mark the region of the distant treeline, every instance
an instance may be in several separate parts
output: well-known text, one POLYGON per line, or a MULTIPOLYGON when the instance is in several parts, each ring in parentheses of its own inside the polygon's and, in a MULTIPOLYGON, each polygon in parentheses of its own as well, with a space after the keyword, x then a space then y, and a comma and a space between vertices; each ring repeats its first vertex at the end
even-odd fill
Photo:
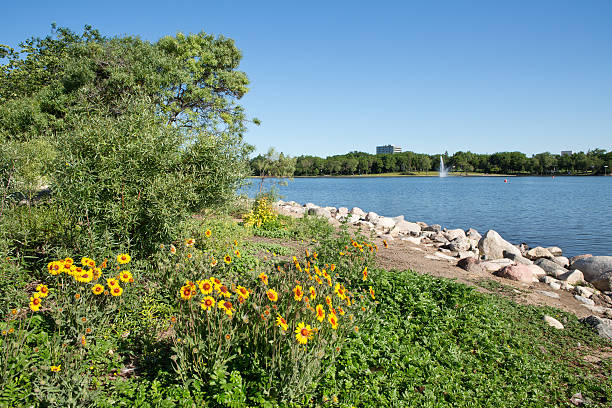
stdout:
POLYGON ((609 173, 612 169, 612 153, 602 149, 596 149, 586 152, 580 152, 567 155, 552 154, 548 152, 536 154, 531 157, 519 152, 502 152, 491 154, 479 154, 459 151, 450 156, 446 153, 433 155, 421 154, 408 151, 403 153, 377 155, 361 152, 351 152, 347 154, 331 156, 324 158, 313 156, 300 156, 295 158, 295 176, 344 175, 395 173, 409 174, 414 172, 427 171, 438 171, 440 166, 440 157, 442 155, 446 169, 453 172, 469 172, 503 174, 535 174, 539 175, 552 174, 591 175, 609 173))

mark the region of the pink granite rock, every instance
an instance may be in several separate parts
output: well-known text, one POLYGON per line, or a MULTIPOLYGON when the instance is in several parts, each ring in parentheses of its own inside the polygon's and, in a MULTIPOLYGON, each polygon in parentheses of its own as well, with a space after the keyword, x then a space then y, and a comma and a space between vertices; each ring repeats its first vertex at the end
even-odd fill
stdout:
POLYGON ((532 283, 534 280, 534 276, 532 272, 527 265, 521 264, 517 264, 515 265, 509 265, 505 267, 494 273, 497 276, 512 280, 528 283, 532 283))

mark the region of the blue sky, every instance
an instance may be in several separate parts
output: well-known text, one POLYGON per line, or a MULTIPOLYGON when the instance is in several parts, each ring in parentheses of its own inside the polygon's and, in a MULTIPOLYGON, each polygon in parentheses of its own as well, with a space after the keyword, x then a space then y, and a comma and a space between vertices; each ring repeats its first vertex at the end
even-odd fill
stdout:
POLYGON ((3 6, 0 43, 15 46, 27 37, 48 35, 52 21, 79 31, 88 23, 108 36, 130 34, 154 41, 165 35, 203 31, 233 38, 244 55, 241 67, 251 79, 251 92, 241 100, 249 115, 263 120, 261 127, 251 127, 245 139, 262 151, 272 146, 291 155, 310 154, 324 156, 356 150, 374 153, 376 144, 397 144, 405 150, 428 153, 465 150, 481 153, 518 150, 530 154, 546 151, 612 149, 612 0, 567 1, 551 0, 498 2, 494 1, 347 1, 325 2, 183 1, 178 3, 151 1, 115 1, 95 2, 57 1, 11 2, 3 6))

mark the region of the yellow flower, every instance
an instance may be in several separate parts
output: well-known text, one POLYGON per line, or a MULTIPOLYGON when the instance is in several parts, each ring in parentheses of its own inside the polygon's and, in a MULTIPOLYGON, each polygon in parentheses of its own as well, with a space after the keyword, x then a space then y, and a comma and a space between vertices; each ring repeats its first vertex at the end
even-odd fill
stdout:
POLYGON ((337 330, 338 326, 338 320, 337 316, 333 313, 330 313, 328 316, 328 320, 334 330, 337 330))
POLYGON ((41 306, 41 301, 38 293, 34 293, 32 297, 30 297, 30 301, 29 306, 31 310, 35 312, 39 311, 39 310, 41 306))
POLYGON ((283 331, 287 331, 288 327, 288 325, 285 319, 280 315, 278 315, 278 317, 276 319, 276 324, 281 327, 283 331))
POLYGON ((316 316, 318 321, 321 322, 324 320, 325 316, 325 312, 323 306, 320 304, 319 303, 316 307, 316 316))
POLYGON ((201 308, 204 310, 212 310, 215 304, 215 300, 214 298, 210 296, 207 296, 203 298, 201 302, 201 308))
POLYGON ((217 287, 219 294, 227 298, 231 296, 231 294, 227 286, 223 285, 217 287))
POLYGON ((171 254, 175 254, 176 252, 176 248, 172 243, 170 246, 170 250, 171 254))
POLYGON ((258 277, 265 285, 268 285, 268 276, 263 272, 259 274, 258 277))
POLYGON ((362 274, 363 272, 363 281, 367 280, 368 273, 367 268, 367 266, 366 266, 363 271, 362 274))
POLYGON ((132 280, 132 276, 130 272, 126 270, 123 270, 119 275, 119 277, 122 282, 129 282, 132 280))
POLYGON ((270 301, 275 302, 278 300, 278 295, 276 291, 272 289, 269 289, 266 293, 267 296, 270 301))
POLYGON ((202 294, 205 295, 209 295, 213 290, 213 285, 211 281, 209 280, 203 280, 205 281, 200 281, 198 285, 202 294))
POLYGON ((94 277, 94 273, 90 270, 82 270, 79 274, 75 274, 74 278, 75 278, 76 281, 84 283, 87 283, 92 281, 94 277))
POLYGON ((325 299, 327 306, 331 309, 333 307, 332 304, 332 300, 330 296, 326 296, 326 299, 325 299))
POLYGON ((102 273, 102 269, 100 268, 93 268, 92 270, 93 276, 93 280, 96 280, 100 278, 102 273))
POLYGON ((75 262, 74 261, 72 258, 68 257, 67 257, 64 259, 64 263, 70 265, 71 265, 75 262))
POLYGON ((185 246, 188 247, 193 247, 195 244, 195 240, 194 238, 190 238, 185 241, 185 246))
POLYGON ((301 286, 299 285, 297 285, 293 290, 294 295, 294 299, 299 302, 300 301, 301 301, 304 294, 304 293, 301 286))
POLYGON ((249 296, 249 292, 246 288, 242 286, 238 286, 236 289, 236 291, 239 295, 245 299, 247 299, 249 296))
POLYGON ((111 278, 107 279, 107 285, 111 288, 115 286, 118 286, 118 280, 114 278, 111 278))
POLYGON ((62 269, 62 265, 60 262, 56 261, 52 262, 51 262, 47 265, 49 273, 53 275, 57 275, 61 273, 62 269))
POLYGON ((210 266, 213 267, 217 265, 218 261, 213 257, 211 261, 210 266))
POLYGON ((231 264, 232 260, 231 256, 229 255, 225 255, 224 260, 225 263, 227 264, 231 264))
POLYGON ((204 234, 206 234, 204 235, 208 238, 212 235, 212 231, 209 229, 207 229, 204 234))
POLYGON ((386 240, 383 240, 383 244, 384 248, 388 248, 388 244, 386 240))
POLYGON ((43 284, 39 284, 36 288, 36 290, 38 293, 40 298, 44 298, 48 296, 48 288, 47 286, 43 284))
POLYGON ((369 286, 369 291, 372 298, 373 299, 375 299, 374 288, 373 290, 372 286, 369 286))
POLYGON ((52 372, 57 372, 61 371, 61 364, 56 366, 51 366, 50 369, 52 372))
POLYGON ((131 258, 129 254, 119 254, 117 257, 117 262, 120 264, 126 264, 130 262, 131 258))
POLYGON ((305 323, 301 322, 297 327, 295 330, 296 335, 296 339, 299 343, 304 345, 307 344, 308 340, 312 340, 314 333, 313 335, 314 330, 312 329, 310 325, 305 325, 305 323))
POLYGON ((342 307, 338 307, 338 311, 340 315, 344 315, 345 313, 344 309, 342 307))
POLYGON ((182 287, 180 291, 181 298, 184 300, 188 300, 192 298, 195 294, 195 290, 193 290, 193 286, 188 284, 187 284, 183 286, 182 287))
POLYGON ((314 287, 312 286, 311 285, 309 289, 310 295, 311 300, 315 300, 317 295, 316 296, 316 291, 314 287))
POLYGON ((110 288, 110 292, 112 296, 121 296, 123 292, 123 290, 120 286, 116 285, 116 286, 110 288))
POLYGON ((222 282, 218 279, 214 277, 211 277, 210 280, 212 284, 213 284, 215 289, 218 289, 222 284, 222 282))
POLYGON ((92 291, 95 295, 99 295, 103 293, 104 289, 104 288, 101 284, 97 284, 92 287, 92 291))
POLYGON ((235 310, 231 302, 225 300, 223 301, 219 301, 218 303, 218 307, 221 309, 225 310, 226 314, 231 317, 234 310, 235 310))
POLYGON ((241 255, 238 249, 237 248, 234 252, 237 258, 240 258, 241 256, 241 255))

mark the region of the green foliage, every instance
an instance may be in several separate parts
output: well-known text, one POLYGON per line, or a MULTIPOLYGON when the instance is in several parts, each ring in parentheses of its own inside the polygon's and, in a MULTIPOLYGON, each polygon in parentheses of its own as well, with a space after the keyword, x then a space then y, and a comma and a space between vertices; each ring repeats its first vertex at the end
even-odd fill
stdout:
POLYGON ((243 222, 245 226, 253 226, 262 229, 272 229, 270 230, 278 229, 280 225, 278 222, 278 216, 273 208, 272 204, 269 200, 267 196, 262 196, 255 200, 252 210, 248 213, 243 215, 243 222))

